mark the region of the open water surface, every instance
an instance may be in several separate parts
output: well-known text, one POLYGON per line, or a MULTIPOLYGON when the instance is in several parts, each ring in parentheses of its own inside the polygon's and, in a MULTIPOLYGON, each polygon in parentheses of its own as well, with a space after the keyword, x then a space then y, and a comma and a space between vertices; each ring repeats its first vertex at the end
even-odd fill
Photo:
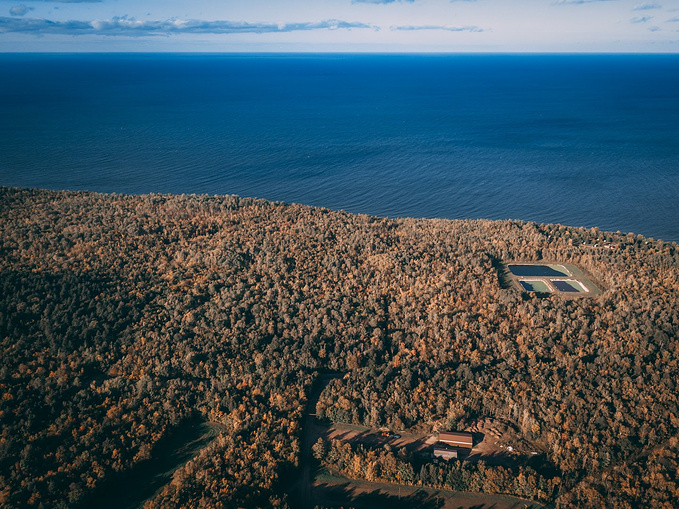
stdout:
POLYGON ((639 233, 669 241, 679 241, 679 55, 350 55, 4 54, 0 56, 0 185, 129 193, 184 193, 237 194, 387 216, 508 219, 512 218, 639 233))

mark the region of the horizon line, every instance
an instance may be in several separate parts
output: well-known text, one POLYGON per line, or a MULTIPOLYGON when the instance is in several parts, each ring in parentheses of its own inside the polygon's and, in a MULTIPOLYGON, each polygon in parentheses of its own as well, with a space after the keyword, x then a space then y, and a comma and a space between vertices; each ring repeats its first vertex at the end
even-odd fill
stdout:
POLYGON ((145 55, 164 54, 169 55, 173 54, 182 55, 622 55, 665 55, 670 56, 679 55, 679 50, 674 52, 662 51, 647 51, 643 50, 635 51, 575 51, 571 50, 557 51, 536 51, 532 50, 520 51, 487 51, 397 51, 363 50, 344 51, 340 50, 329 51, 319 50, 294 50, 278 51, 274 50, 264 51, 255 50, 211 51, 182 50, 166 51, 162 50, 130 51, 124 50, 110 51, 86 50, 66 51, 62 50, 52 51, 30 51, 12 50, 4 51, 0 50, 0 55, 34 55, 51 54, 55 55, 100 54, 117 55, 115 54, 145 55))

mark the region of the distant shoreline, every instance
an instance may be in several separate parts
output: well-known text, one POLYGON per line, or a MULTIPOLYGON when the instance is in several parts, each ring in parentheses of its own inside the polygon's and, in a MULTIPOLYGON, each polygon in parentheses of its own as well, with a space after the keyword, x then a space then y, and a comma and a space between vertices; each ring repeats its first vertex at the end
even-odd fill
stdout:
POLYGON ((316 54, 310 53, 206 54, 167 53, 55 54, 0 54, 4 79, 0 81, 0 185, 133 193, 235 194, 389 217, 486 218, 496 220, 511 218, 638 233, 667 241, 679 241, 679 68, 676 54, 429 54, 316 54))
POLYGON ((28 188, 16 186, 0 186, 0 201, 5 193, 25 192, 38 194, 49 193, 79 196, 99 195, 105 198, 109 197, 132 198, 155 198, 174 199, 178 198, 199 199, 233 199, 247 203, 264 204, 272 206, 284 206, 305 207, 352 215, 372 217, 376 219, 426 221, 479 222, 511 223, 532 225, 536 227, 541 226, 560 227, 585 232, 592 232, 595 236, 593 241, 575 245, 588 250, 606 250, 617 249, 620 245, 605 240, 597 235, 610 236, 617 238, 631 238, 647 243, 658 243, 678 246, 679 242, 648 237, 632 232, 617 232, 601 230, 598 226, 591 227, 566 225, 559 223, 543 223, 515 218, 507 219, 472 218, 419 217, 403 216, 382 216, 378 215, 352 212, 341 209, 337 210, 322 206, 255 197, 248 197, 235 194, 183 193, 129 193, 103 192, 74 189, 48 189, 36 187, 28 188), (601 244, 597 243, 596 239, 600 239, 601 244))
MULTIPOLYGON (((326 209, 335 212, 342 212, 354 215, 364 215, 391 220, 456 221, 472 221, 515 222, 520 224, 549 225, 585 231, 589 230, 615 236, 632 236, 636 238, 642 238, 645 243, 658 242, 666 244, 679 244, 678 241, 649 237, 633 232, 617 232, 602 230, 597 226, 586 227, 588 226, 567 225, 560 223, 544 223, 516 218, 504 219, 476 218, 415 217, 409 216, 382 216, 374 214, 347 211, 343 209, 332 209, 319 205, 314 205, 255 197, 247 197, 234 194, 184 193, 130 193, 104 192, 76 189, 51 189, 36 187, 6 186, 0 186, 0 196, 7 191, 22 191, 44 193, 64 193, 78 195, 92 195, 130 197, 156 197, 175 198, 179 197, 198 198, 232 198, 275 205, 309 207, 319 209, 326 209)), ((618 247, 608 242, 602 242, 600 246, 595 241, 590 244, 582 244, 582 248, 593 249, 609 249, 618 247)))

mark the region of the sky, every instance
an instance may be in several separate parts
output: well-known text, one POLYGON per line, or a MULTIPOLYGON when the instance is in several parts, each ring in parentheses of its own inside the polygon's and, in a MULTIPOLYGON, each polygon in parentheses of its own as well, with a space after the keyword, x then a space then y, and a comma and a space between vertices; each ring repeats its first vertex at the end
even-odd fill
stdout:
POLYGON ((105 52, 384 52, 563 52, 679 53, 679 0, 644 1, 640 0, 20 0, 0 0, 0 52, 46 51, 105 52))

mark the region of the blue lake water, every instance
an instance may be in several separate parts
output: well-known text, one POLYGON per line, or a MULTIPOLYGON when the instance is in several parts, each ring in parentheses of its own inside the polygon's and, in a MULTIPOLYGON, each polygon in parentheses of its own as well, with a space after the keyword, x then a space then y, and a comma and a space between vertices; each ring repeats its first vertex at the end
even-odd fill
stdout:
POLYGON ((129 193, 184 193, 237 194, 387 216, 506 219, 511 218, 633 232, 669 241, 679 241, 679 55, 197 55, 175 54, 94 55, 0 54, 0 185, 129 193))

